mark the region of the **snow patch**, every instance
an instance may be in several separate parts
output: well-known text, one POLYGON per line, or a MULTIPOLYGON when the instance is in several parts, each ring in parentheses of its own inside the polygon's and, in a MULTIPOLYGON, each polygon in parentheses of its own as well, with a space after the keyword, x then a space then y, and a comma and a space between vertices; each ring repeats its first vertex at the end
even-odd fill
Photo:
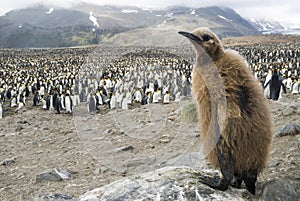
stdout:
POLYGON ((157 25, 157 27, 163 26, 163 25, 167 23, 166 19, 165 21, 164 21, 160 24, 157 25))
POLYGON ((274 29, 272 28, 276 28, 274 26, 267 22, 266 24, 268 27, 274 29))
POLYGON ((124 13, 128 13, 126 14, 131 13, 138 13, 138 11, 136 10, 124 9, 120 12, 124 13))
POLYGON ((153 11, 149 8, 144 8, 141 10, 146 11, 150 11, 148 12, 153 13, 153 11))
POLYGON ((225 20, 228 19, 223 16, 219 15, 218 15, 219 18, 220 16, 220 18, 225 20))
POLYGON ((19 24, 18 28, 21 29, 22 28, 22 24, 19 24))
POLYGON ((249 22, 257 23, 257 21, 253 18, 248 19, 251 21, 249 22))
POLYGON ((44 13, 48 14, 51 14, 54 10, 55 9, 51 8, 46 12, 44 13))
POLYGON ((229 21, 233 21, 229 19, 228 19, 221 15, 218 15, 218 17, 224 20, 229 21))
POLYGON ((175 14, 173 13, 169 13, 164 16, 166 17, 171 17, 175 14))
POLYGON ((99 25, 96 17, 93 16, 93 12, 90 12, 89 20, 93 22, 93 26, 99 27, 99 25))
POLYGON ((262 31, 264 31, 268 30, 266 25, 263 23, 259 22, 258 24, 262 27, 262 31))
POLYGON ((168 24, 166 23, 176 20, 173 18, 169 18, 165 20, 160 24, 156 26, 158 27, 162 26, 166 24, 168 24))
POLYGON ((195 15, 196 14, 195 10, 192 10, 191 13, 191 15, 195 15))

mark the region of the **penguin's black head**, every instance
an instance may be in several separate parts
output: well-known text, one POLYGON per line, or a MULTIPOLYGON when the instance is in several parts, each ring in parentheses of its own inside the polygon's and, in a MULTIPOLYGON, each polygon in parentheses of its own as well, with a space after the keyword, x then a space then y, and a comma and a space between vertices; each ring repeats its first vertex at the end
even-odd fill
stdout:
POLYGON ((182 31, 178 32, 180 34, 186 37, 190 40, 194 47, 196 52, 199 54, 203 53, 203 51, 207 52, 208 55, 214 60, 219 57, 223 50, 222 44, 221 43, 217 36, 212 31, 205 27, 202 27, 195 30, 191 33, 182 31))

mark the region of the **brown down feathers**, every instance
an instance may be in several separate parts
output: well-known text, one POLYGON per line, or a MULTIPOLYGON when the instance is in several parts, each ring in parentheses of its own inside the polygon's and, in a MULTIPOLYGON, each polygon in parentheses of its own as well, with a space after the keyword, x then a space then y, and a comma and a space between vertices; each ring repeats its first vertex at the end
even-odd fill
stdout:
MULTIPOLYGON (((263 95, 262 89, 259 85, 257 80, 252 75, 244 59, 234 51, 230 50, 224 50, 219 40, 214 34, 210 32, 213 36, 213 44, 215 48, 211 52, 204 46, 208 54, 214 54, 212 63, 207 65, 216 65, 220 77, 224 87, 227 104, 225 122, 221 130, 221 134, 226 144, 221 148, 221 152, 228 153, 225 149, 229 149, 232 154, 233 164, 235 173, 241 173, 251 171, 259 173, 266 167, 270 150, 270 146, 272 138, 272 126, 270 113, 267 104, 266 99, 263 95), (241 105, 240 101, 241 97, 245 104, 241 105)), ((211 76, 201 72, 201 62, 196 63, 192 75, 192 90, 198 106, 199 117, 201 132, 201 140, 203 144, 206 139, 211 118, 211 111, 210 92, 207 87, 206 81, 210 78, 202 79, 202 76, 211 76)), ((215 148, 208 154, 207 158, 214 167, 218 167, 218 161, 215 148)), ((194 31, 195 35, 202 31, 210 31, 205 29, 194 31)), ((200 52, 198 52, 197 57, 201 57, 200 52)))

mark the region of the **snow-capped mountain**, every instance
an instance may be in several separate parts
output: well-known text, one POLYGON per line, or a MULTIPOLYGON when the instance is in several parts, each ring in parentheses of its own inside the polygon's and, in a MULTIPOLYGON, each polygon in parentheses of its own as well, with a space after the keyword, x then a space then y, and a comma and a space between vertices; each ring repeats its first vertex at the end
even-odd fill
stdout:
POLYGON ((248 23, 250 23, 259 31, 264 34, 300 34, 300 25, 298 24, 286 22, 281 22, 272 20, 260 19, 251 18, 247 20, 250 22, 248 23))
POLYGON ((171 7, 164 10, 159 10, 143 9, 136 7, 132 7, 103 6, 88 4, 81 4, 72 8, 46 7, 41 5, 24 9, 11 11, 0 17, 0 47, 7 47, 11 48, 20 47, 61 47, 105 43, 109 43, 119 45, 162 45, 162 41, 165 45, 177 45, 181 42, 177 33, 180 29, 189 31, 201 26, 206 26, 213 30, 220 38, 232 36, 236 36, 255 35, 263 33, 287 33, 290 28, 295 26, 292 24, 284 27, 281 23, 253 19, 247 20, 242 17, 231 8, 213 6, 213 7, 192 8, 180 6, 171 7))

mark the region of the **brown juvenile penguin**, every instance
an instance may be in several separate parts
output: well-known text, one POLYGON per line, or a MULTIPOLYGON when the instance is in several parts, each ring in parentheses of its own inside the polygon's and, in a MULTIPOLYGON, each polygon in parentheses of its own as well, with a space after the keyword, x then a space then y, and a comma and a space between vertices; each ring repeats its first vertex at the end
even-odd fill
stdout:
POLYGON ((197 103, 201 130, 201 143, 205 145, 207 139, 215 139, 215 143, 208 143, 211 147, 206 157, 213 166, 220 168, 223 177, 218 181, 211 178, 200 178, 201 181, 211 187, 221 190, 227 190, 230 184, 235 187, 240 188, 243 180, 248 191, 255 195, 255 185, 258 175, 267 164, 272 136, 271 116, 264 96, 261 88, 249 69, 247 64, 243 58, 234 51, 224 49, 218 37, 211 31, 207 28, 199 28, 191 33, 185 32, 178 33, 188 38, 192 43, 196 53, 196 61, 192 75, 192 90, 197 103), (222 90, 218 90, 221 86, 214 86, 215 82, 213 78, 215 75, 209 70, 215 68, 224 89, 225 105, 226 108, 222 125, 220 125, 220 111, 217 109, 222 90), (211 125, 213 125, 213 132, 209 132, 211 125))

